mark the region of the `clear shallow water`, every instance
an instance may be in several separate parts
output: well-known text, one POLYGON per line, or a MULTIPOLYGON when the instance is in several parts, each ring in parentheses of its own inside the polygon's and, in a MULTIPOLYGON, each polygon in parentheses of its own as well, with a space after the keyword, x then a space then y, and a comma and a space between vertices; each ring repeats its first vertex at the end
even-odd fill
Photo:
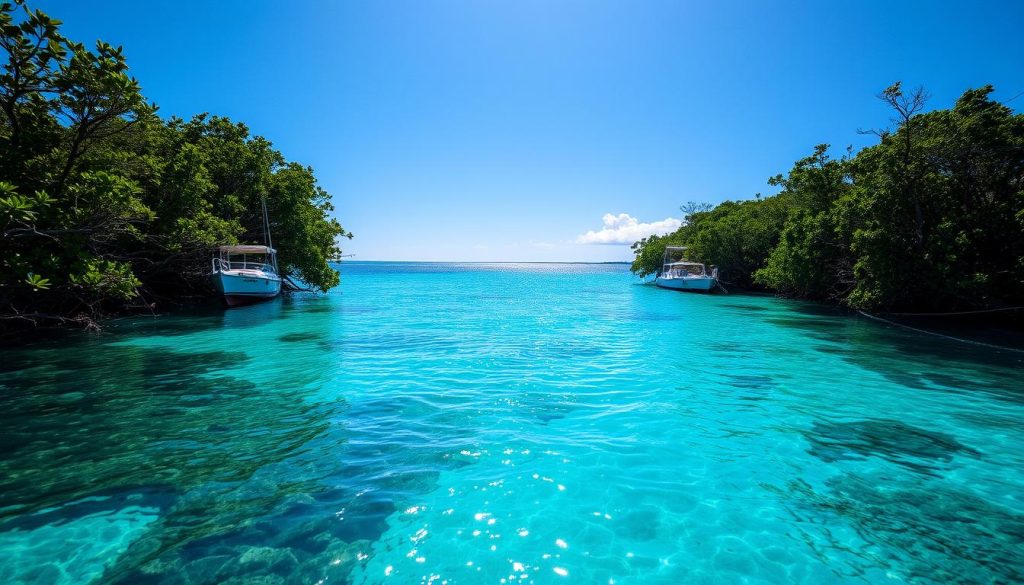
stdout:
POLYGON ((0 391, 0 583, 413 583, 1015 583, 1024 580, 1024 369, 1021 356, 922 336, 816 306, 757 296, 702 296, 642 287, 619 265, 474 265, 345 263, 342 288, 327 295, 302 295, 242 309, 117 322, 104 333, 3 350, 0 391))

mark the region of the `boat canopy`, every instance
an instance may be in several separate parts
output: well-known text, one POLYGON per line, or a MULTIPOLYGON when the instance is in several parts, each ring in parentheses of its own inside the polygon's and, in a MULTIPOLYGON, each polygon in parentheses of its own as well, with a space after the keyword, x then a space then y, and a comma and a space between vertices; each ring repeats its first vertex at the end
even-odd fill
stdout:
POLYGON ((702 263, 690 261, 685 258, 686 256, 687 247, 683 246, 667 246, 665 250, 662 267, 658 275, 667 278, 681 278, 704 277, 707 273, 706 266, 702 263))
POLYGON ((663 276, 672 277, 700 276, 704 276, 706 272, 705 265, 699 263, 689 262, 674 262, 676 263, 665 264, 661 273, 663 276))
POLYGON ((267 246, 255 245, 235 245, 233 246, 221 246, 219 249, 221 253, 232 254, 276 254, 276 250, 267 246))
POLYGON ((666 246, 663 259, 663 265, 667 267, 674 264, 683 264, 688 262, 686 259, 686 252, 689 247, 681 246, 666 246))

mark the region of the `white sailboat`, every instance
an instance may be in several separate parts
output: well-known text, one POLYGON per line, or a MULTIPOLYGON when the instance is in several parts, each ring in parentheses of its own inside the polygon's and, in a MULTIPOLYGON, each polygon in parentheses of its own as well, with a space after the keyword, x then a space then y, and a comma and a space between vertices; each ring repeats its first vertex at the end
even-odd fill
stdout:
POLYGON ((223 297, 228 306, 236 306, 273 298, 280 294, 282 283, 278 270, 276 250, 272 248, 266 205, 263 201, 263 215, 266 246, 250 245, 221 246, 212 261, 214 284, 223 297))
POLYGON ((662 268, 655 280, 656 285, 663 288, 685 291, 707 292, 713 289, 718 283, 718 270, 715 266, 709 273, 704 264, 684 260, 687 247, 666 247, 662 268))

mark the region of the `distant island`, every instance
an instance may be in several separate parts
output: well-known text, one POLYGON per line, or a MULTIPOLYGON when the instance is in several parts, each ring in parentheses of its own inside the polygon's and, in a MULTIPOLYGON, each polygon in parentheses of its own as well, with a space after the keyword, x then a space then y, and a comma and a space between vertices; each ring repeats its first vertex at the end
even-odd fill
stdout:
POLYGON ((225 244, 263 242, 261 202, 265 200, 283 275, 294 275, 312 288, 327 290, 338 283, 338 274, 327 261, 341 254, 337 239, 352 236, 331 216, 331 195, 319 186, 311 168, 286 159, 267 139, 251 135, 246 125, 203 113, 188 120, 159 118, 156 105, 145 100, 138 82, 130 76, 122 49, 100 41, 91 49, 60 34, 60 22, 39 11, 4 3, 0 7, 0 45, 7 54, 0 80, 0 213, 0 330, 53 323, 92 326, 104 315, 143 310, 213 293, 209 277, 212 248, 225 244))
POLYGON ((746 288, 769 290, 785 296, 831 302, 857 309, 899 311, 949 311, 1002 308, 1024 304, 1024 116, 991 99, 992 85, 966 91, 951 109, 923 112, 927 96, 922 88, 907 93, 898 82, 879 94, 895 114, 896 128, 868 131, 880 137, 878 144, 836 159, 828 155, 829 144, 817 145, 809 156, 796 162, 788 174, 772 177, 768 183, 781 188, 780 194, 743 201, 727 201, 715 207, 695 202, 683 206, 685 224, 672 234, 648 237, 634 244, 633 272, 643 277, 659 270, 665 247, 685 245, 694 259, 720 267, 722 280, 746 288))

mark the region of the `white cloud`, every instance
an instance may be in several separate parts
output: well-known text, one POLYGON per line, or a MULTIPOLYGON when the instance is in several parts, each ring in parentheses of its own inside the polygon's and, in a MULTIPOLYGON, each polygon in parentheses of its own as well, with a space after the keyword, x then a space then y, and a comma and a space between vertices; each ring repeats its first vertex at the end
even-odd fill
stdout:
POLYGON ((631 244, 650 235, 663 235, 674 231, 682 225, 681 220, 674 218, 667 218, 663 220, 647 223, 642 223, 637 219, 625 213, 616 215, 610 213, 603 215, 604 228, 599 231, 590 231, 577 237, 576 244, 631 244))

